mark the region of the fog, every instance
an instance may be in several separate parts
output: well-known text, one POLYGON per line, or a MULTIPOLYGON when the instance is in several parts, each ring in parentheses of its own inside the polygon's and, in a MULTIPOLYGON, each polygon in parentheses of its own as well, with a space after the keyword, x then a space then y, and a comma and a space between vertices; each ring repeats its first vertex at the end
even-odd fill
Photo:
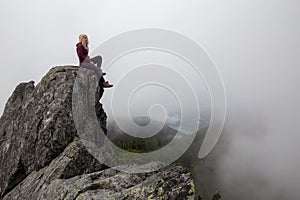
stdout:
MULTIPOLYGON (((79 33, 88 33, 91 52, 99 45, 113 36, 126 31, 143 28, 152 27, 173 30, 185 35, 201 45, 216 65, 223 80, 227 98, 227 114, 222 137, 226 146, 226 151, 219 152, 216 168, 217 180, 227 197, 238 199, 299 199, 300 191, 300 173, 297 172, 300 167, 300 136, 299 131, 300 97, 299 93, 300 85, 300 62, 299 58, 300 52, 300 2, 296 0, 268 0, 264 1, 256 0, 201 1, 197 0, 179 1, 180 0, 151 1, 129 0, 124 1, 102 0, 94 0, 80 1, 76 0, 52 1, 29 0, 25 1, 9 0, 1 0, 0 5, 0 15, 2 47, 0 51, 0 82, 1 86, 0 112, 2 113, 6 101, 18 83, 33 80, 38 83, 42 76, 53 66, 78 64, 75 48, 79 33)), ((147 105, 141 100, 143 95, 135 97, 132 112, 136 115, 141 115, 148 111, 143 109, 155 100, 154 96, 160 96, 165 93, 152 93, 154 100, 148 99, 147 105)), ((176 101, 167 95, 173 103, 164 109, 175 110, 176 101)), ((117 72, 105 76, 109 80, 114 81, 117 76, 117 72)), ((195 86, 200 95, 205 93, 204 86, 195 86)), ((104 109, 108 102, 105 99, 111 91, 107 91, 103 96, 104 109)), ((163 105, 166 101, 159 99, 157 103, 163 105)), ((152 95, 150 87, 145 94, 152 95)), ((191 74, 185 74, 193 81, 191 74)), ((170 67, 175 67, 174 59, 170 67)), ((144 59, 151 59, 148 55, 144 59)), ((128 59, 133 61, 134 57, 128 59)))

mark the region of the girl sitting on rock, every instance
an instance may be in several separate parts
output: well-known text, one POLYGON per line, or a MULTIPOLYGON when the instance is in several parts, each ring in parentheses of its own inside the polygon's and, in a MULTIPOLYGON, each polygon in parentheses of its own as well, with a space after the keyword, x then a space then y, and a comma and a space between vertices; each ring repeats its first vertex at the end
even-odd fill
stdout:
POLYGON ((77 54, 79 58, 80 66, 85 68, 87 69, 94 70, 97 75, 99 82, 99 86, 103 88, 109 88, 113 86, 112 84, 111 84, 103 78, 103 74, 104 75, 107 73, 103 73, 101 67, 102 61, 102 57, 100 56, 99 55, 92 58, 91 59, 88 55, 89 51, 88 42, 88 36, 85 34, 80 34, 79 37, 79 41, 76 45, 77 49, 77 54))

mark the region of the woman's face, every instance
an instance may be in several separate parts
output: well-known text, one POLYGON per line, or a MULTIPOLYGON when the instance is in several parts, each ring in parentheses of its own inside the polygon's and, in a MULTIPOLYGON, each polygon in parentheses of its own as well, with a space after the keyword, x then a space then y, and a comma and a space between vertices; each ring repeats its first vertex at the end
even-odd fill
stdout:
POLYGON ((82 38, 84 43, 88 44, 88 38, 85 34, 82 38))

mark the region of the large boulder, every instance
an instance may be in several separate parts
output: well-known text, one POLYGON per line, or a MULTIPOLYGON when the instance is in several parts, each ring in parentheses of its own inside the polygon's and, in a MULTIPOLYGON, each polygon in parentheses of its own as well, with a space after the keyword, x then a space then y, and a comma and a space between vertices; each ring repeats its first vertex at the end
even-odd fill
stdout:
MULTIPOLYGON (((72 113, 72 94, 74 82, 79 68, 75 66, 62 66, 52 68, 42 79, 40 83, 35 87, 33 81, 19 84, 7 102, 3 115, 0 120, 0 197, 8 192, 34 170, 38 170, 46 166, 64 150, 73 140, 78 135, 74 123, 72 113)), ((96 111, 102 127, 106 132, 106 115, 99 101, 101 94, 96 95, 96 111)), ((103 93, 103 91, 98 92, 103 93)))
POLYGON ((42 199, 193 199, 194 191, 194 185, 191 174, 181 166, 175 164, 162 168, 166 164, 154 161, 142 166, 132 165, 110 167, 103 164, 115 159, 113 150, 109 148, 100 148, 98 144, 103 138, 99 137, 99 129, 107 135, 106 122, 106 115, 99 100, 102 96, 104 91, 97 86, 96 76, 90 71, 74 66, 53 67, 42 79, 40 83, 35 86, 33 81, 19 84, 7 102, 3 115, 0 119, 0 199, 9 200, 19 199, 23 200, 42 199), (95 148, 91 151, 85 144, 92 144, 95 148), (93 130, 96 125, 100 125, 96 131, 93 130), (96 159, 93 155, 98 155, 96 159))

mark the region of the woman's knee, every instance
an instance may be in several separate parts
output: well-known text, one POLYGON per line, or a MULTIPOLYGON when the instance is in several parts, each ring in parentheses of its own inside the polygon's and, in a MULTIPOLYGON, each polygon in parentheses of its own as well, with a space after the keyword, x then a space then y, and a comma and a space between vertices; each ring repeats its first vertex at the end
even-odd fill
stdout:
POLYGON ((99 54, 98 56, 95 56, 94 59, 98 61, 96 62, 102 62, 102 58, 99 54))
POLYGON ((99 54, 98 56, 93 57, 91 60, 96 63, 97 63, 97 65, 100 69, 102 62, 102 58, 99 54))

